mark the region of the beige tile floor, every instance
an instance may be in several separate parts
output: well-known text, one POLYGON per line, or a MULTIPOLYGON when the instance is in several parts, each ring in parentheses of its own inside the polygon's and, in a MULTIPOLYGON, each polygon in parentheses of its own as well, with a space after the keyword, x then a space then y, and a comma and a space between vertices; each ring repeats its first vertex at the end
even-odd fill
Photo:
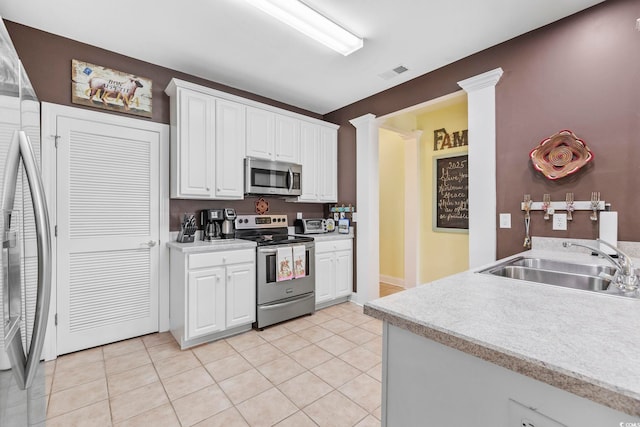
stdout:
POLYGON ((258 331, 252 331, 226 339, 182 351, 169 333, 153 334, 63 356, 46 364, 48 394, 47 427, 69 426, 225 426, 277 426, 281 427, 330 426, 380 426, 381 408, 381 322, 362 314, 362 307, 348 302, 318 311, 313 315, 300 318, 258 331))

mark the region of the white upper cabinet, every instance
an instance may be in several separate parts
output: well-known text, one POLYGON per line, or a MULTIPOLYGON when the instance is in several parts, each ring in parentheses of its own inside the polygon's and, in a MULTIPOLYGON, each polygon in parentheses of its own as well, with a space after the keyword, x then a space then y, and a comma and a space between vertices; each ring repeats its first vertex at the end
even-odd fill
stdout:
POLYGON ((213 182, 213 166, 214 153, 213 149, 215 104, 213 98, 200 93, 178 88, 176 97, 172 97, 171 106, 171 196, 175 198, 210 198, 212 194, 213 182))
POLYGON ((294 163, 299 163, 300 129, 299 120, 291 117, 258 108, 247 107, 246 119, 247 123, 246 156, 266 160, 294 163))
POLYGON ((245 155, 245 142, 246 138, 245 127, 245 106, 231 101, 216 99, 215 156, 215 199, 243 199, 244 193, 244 182, 243 163, 245 155))
POLYGON ((314 202, 318 201, 318 189, 319 159, 318 155, 319 151, 320 126, 310 123, 304 122, 300 124, 300 156, 302 168, 301 183, 301 190, 302 194, 298 197, 298 201, 303 202, 314 202))
POLYGON ((172 79, 165 91, 170 96, 171 116, 171 198, 236 200, 244 198, 244 158, 249 157, 273 161, 302 164, 302 195, 293 201, 321 203, 337 202, 337 125, 312 118, 177 79, 172 79))
POLYGON ((246 143, 246 155, 250 157, 268 160, 273 160, 275 151, 275 114, 259 108, 247 107, 246 114, 246 124, 247 128, 246 143))
POLYGON ((337 202, 337 130, 331 128, 321 127, 320 134, 320 162, 319 177, 318 181, 319 185, 319 200, 322 202, 337 202))
POLYGON ((280 114, 275 114, 275 160, 280 161, 300 164, 300 120, 280 114))
POLYGON ((304 202, 337 202, 337 129, 309 123, 302 122, 300 126, 300 146, 302 170, 302 192, 297 201, 304 202))

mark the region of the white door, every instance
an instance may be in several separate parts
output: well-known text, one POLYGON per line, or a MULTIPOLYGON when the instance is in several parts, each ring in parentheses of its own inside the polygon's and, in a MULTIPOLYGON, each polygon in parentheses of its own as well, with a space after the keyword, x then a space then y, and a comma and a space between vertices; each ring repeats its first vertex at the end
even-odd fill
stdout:
POLYGON ((224 267, 215 267, 202 270, 196 270, 188 273, 187 306, 188 311, 187 326, 187 339, 192 339, 212 333, 221 331, 225 329, 225 296, 224 267))
POLYGON ((274 113, 260 109, 251 107, 247 107, 246 112, 246 156, 249 157, 269 160, 273 160, 274 154, 274 113))
POLYGON ((294 118, 278 114, 275 114, 275 146, 276 160, 293 163, 300 163, 300 121, 294 118))
POLYGON ((301 187, 302 193, 297 200, 302 201, 308 201, 313 202, 318 200, 318 166, 319 159, 318 155, 319 151, 319 134, 320 126, 310 123, 302 122, 300 125, 300 158, 302 166, 301 187))
POLYGON ((179 122, 176 130, 177 136, 172 143, 177 145, 173 152, 178 156, 179 162, 178 171, 174 171, 178 176, 179 187, 173 197, 186 198, 211 198, 213 193, 213 156, 215 109, 214 101, 207 95, 178 88, 178 102, 179 122))
POLYGON ((352 291, 352 254, 351 249, 347 251, 338 251, 335 253, 336 267, 336 277, 335 281, 336 287, 335 296, 338 297, 350 295, 352 291))
POLYGON ((118 125, 92 120, 58 116, 56 121, 58 138, 57 159, 56 211, 57 225, 57 353, 62 354, 152 332, 158 331, 159 201, 159 162, 160 140, 159 133, 126 125, 118 125))
POLYGON ((316 304, 333 299, 335 294, 335 276, 334 255, 330 252, 325 253, 316 254, 315 266, 316 274, 316 284, 315 293, 316 304))
POLYGON ((232 265, 227 267, 226 294, 226 327, 231 328, 237 326, 253 323, 255 321, 256 309, 255 262, 232 265))
POLYGON ((319 155, 321 167, 318 172, 318 194, 320 201, 327 202, 337 202, 337 129, 322 128, 320 132, 320 151, 319 155))
POLYGON ((217 99, 216 104, 215 155, 216 170, 215 175, 215 197, 222 199, 242 199, 244 195, 244 170, 243 163, 245 155, 246 134, 245 121, 245 106, 234 102, 217 99))

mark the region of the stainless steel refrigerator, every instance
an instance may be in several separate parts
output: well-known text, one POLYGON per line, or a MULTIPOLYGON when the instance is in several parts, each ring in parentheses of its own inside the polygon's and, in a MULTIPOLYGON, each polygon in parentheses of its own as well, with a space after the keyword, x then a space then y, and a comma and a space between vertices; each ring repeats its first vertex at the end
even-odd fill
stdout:
POLYGON ((18 427, 44 425, 46 416, 46 399, 45 374, 41 358, 49 310, 51 279, 51 239, 49 222, 39 164, 40 142, 40 104, 19 59, 3 21, 0 16, 0 180, 0 229, 2 233, 2 261, 0 265, 0 385, 0 427, 18 427))

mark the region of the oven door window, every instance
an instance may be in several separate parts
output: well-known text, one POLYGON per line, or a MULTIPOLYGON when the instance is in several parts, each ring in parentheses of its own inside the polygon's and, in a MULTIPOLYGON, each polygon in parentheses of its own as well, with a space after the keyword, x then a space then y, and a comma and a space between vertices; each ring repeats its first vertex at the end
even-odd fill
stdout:
MULTIPOLYGON (((276 283, 276 254, 270 254, 266 256, 266 283, 276 283)), ((305 253, 306 260, 305 263, 305 277, 308 277, 310 272, 309 271, 310 262, 309 257, 309 249, 305 253)), ((291 280, 296 280, 295 278, 291 280)), ((284 283, 283 281, 279 283, 284 283)))
POLYGON ((289 177, 289 173, 286 171, 252 168, 251 171, 251 187, 273 188, 288 189, 289 187, 288 183, 289 177))

